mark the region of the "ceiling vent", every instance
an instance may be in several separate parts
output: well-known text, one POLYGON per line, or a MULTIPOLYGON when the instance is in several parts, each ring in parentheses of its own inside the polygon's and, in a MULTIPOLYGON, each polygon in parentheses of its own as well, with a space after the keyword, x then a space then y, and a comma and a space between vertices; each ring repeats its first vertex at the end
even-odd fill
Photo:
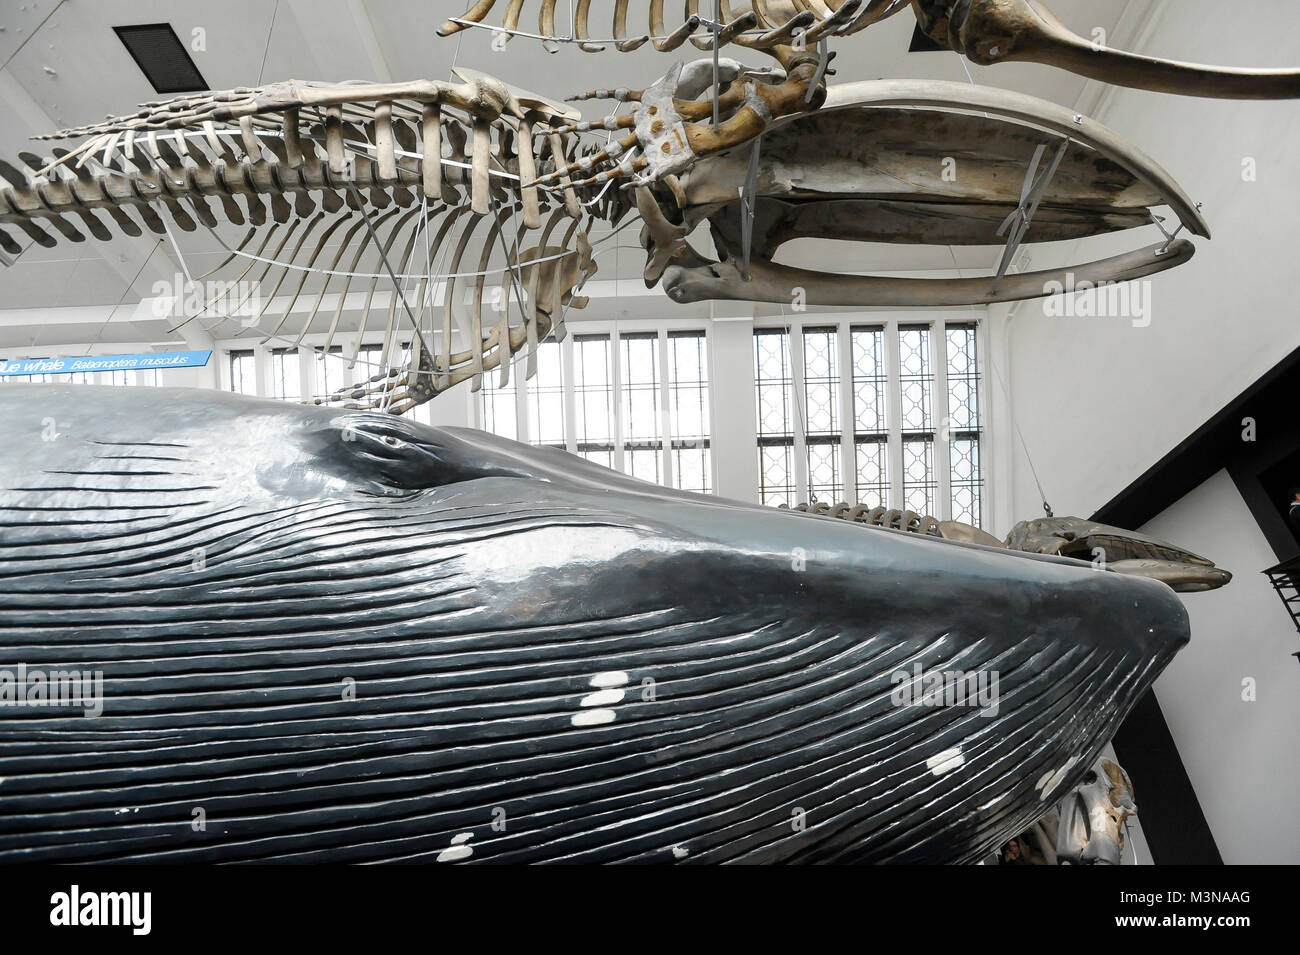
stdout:
POLYGON ((193 91, 203 91, 209 88, 189 54, 169 23, 158 23, 112 27, 155 90, 162 95, 193 91))

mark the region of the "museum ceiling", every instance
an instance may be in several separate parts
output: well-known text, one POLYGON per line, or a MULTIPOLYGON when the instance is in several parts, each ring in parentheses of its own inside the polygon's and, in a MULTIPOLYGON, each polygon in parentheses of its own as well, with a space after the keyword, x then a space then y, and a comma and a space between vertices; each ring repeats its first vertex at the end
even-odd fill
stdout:
MULTIPOLYGON (((0 156, 13 157, 34 147, 27 137, 124 113, 139 103, 160 99, 114 33, 113 26, 168 21, 188 44, 200 29, 204 48, 191 55, 211 89, 227 89, 286 79, 350 80, 448 79, 452 65, 485 71, 511 84, 557 98, 595 87, 640 87, 661 74, 670 57, 647 46, 632 53, 591 55, 566 45, 551 55, 536 41, 520 38, 496 52, 489 31, 474 29, 444 40, 436 28, 463 3, 420 0, 228 0, 179 4, 128 0, 56 6, 54 0, 38 0, 6 13, 0 53, 0 156)), ((172 250, 147 239, 117 238, 29 250, 18 267, 0 270, 0 298, 8 309, 110 305, 149 296, 154 282, 177 271, 172 250), (151 250, 155 260, 140 270, 151 250)), ((938 79, 1019 91, 1086 112, 1095 111, 1106 88, 1066 72, 1032 64, 1008 63, 985 69, 949 52, 908 53, 915 20, 902 14, 836 44, 835 83, 884 78, 938 79)), ((1058 0, 1052 7, 1068 26, 1086 36, 1101 27, 1112 44, 1132 47, 1143 35, 1151 5, 1123 0, 1058 0)), ((988 270, 1000 253, 998 246, 904 246, 876 243, 869 256, 878 271, 988 270)), ((862 267, 862 244, 813 239, 794 242, 782 253, 792 265, 818 264, 847 271, 862 267)), ((599 280, 628 280, 628 294, 640 293, 643 259, 630 233, 625 233, 627 250, 601 258, 599 280)), ((207 236, 180 234, 180 246, 193 271, 205 271, 225 256, 207 236)), ((605 112, 603 103, 581 103, 586 119, 599 119, 605 112)), ((683 60, 705 56, 688 45, 678 55, 683 60)), ((762 66, 763 55, 731 52, 762 66)), ((136 332, 122 328, 118 335, 130 340, 136 332)), ((223 234, 234 239, 239 231, 229 226, 223 234)))

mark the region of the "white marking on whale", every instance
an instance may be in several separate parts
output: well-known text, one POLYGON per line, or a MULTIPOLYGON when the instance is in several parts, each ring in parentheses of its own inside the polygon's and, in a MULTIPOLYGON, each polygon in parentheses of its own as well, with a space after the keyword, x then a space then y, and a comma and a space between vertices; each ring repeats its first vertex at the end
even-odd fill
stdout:
POLYGON ((472 837, 473 832, 464 832, 456 835, 452 838, 450 847, 441 851, 437 857, 437 862, 453 862, 468 858, 474 853, 471 846, 467 844, 472 837))
POLYGON ((583 707, 594 707, 621 702, 625 696, 625 691, 621 689, 607 689, 586 695, 579 704, 583 707))
POLYGON ((1056 770, 1044 773, 1034 787, 1041 790, 1039 798, 1040 802, 1047 799, 1050 793, 1061 784, 1068 773, 1078 761, 1078 756, 1070 758, 1063 766, 1056 770))
POLYGON ((577 727, 601 725, 613 722, 616 717, 614 710, 606 708, 586 710, 572 716, 571 721, 573 726, 577 727))
POLYGON ((960 747, 955 747, 943 751, 927 759, 926 764, 930 771, 936 776, 941 776, 962 766, 965 762, 964 756, 960 747))

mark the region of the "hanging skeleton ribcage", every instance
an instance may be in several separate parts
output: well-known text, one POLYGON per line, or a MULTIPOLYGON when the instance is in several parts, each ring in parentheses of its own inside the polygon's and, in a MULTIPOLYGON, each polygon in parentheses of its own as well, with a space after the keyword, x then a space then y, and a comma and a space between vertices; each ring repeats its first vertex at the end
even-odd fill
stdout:
POLYGON ((378 368, 367 383, 316 399, 399 413, 466 379, 477 389, 483 375, 495 369, 505 384, 514 354, 527 348, 526 374, 533 373, 538 342, 563 336, 563 309, 587 303, 576 291, 595 270, 587 233, 594 214, 610 212, 605 202, 583 207, 567 175, 550 188, 530 185, 539 175, 578 159, 574 138, 555 130, 578 114, 466 71, 462 85, 425 81, 395 84, 325 84, 290 82, 144 104, 140 112, 43 138, 82 140, 70 150, 55 149, 51 158, 22 153, 26 171, 0 163, 0 245, 13 256, 22 253, 21 237, 46 247, 62 240, 111 239, 115 229, 129 236, 205 231, 227 251, 223 262, 200 279, 215 276, 229 292, 177 321, 209 323, 236 313, 249 340, 297 348, 309 332, 324 333, 327 354, 360 292, 359 319, 347 326, 355 364, 363 337, 382 333, 384 356, 397 341, 411 345, 399 366, 378 368), (248 287, 259 290, 253 306, 245 298, 248 287), (242 237, 230 235, 228 226, 245 227, 242 237))
POLYGON ((734 45, 767 52, 792 43, 804 48, 824 40, 849 37, 910 8, 916 21, 911 50, 953 51, 984 67, 1005 62, 1035 62, 1110 84, 1179 95, 1237 99, 1283 99, 1300 97, 1300 70, 1220 67, 1135 54, 1109 47, 1095 32, 1090 40, 1075 33, 1056 16, 1044 0, 726 0, 683 0, 666 6, 663 0, 580 0, 561 5, 554 0, 471 0, 462 16, 446 20, 437 31, 445 37, 475 27, 490 29, 503 39, 528 34, 532 26, 552 51, 567 41, 587 53, 634 51, 649 43, 659 52, 675 51, 688 41, 702 51, 734 45))

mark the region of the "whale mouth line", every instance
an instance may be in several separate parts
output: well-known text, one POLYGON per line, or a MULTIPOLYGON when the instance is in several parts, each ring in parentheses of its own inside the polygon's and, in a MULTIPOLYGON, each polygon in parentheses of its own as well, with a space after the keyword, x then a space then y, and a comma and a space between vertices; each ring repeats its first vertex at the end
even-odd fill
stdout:
POLYGON ((1194 553, 1171 544, 1112 534, 1096 533, 1068 540, 1059 551, 1060 555, 1088 561, 1092 560, 1098 547, 1104 551, 1108 562, 1133 559, 1145 559, 1196 566, 1214 567, 1212 562, 1194 553))

